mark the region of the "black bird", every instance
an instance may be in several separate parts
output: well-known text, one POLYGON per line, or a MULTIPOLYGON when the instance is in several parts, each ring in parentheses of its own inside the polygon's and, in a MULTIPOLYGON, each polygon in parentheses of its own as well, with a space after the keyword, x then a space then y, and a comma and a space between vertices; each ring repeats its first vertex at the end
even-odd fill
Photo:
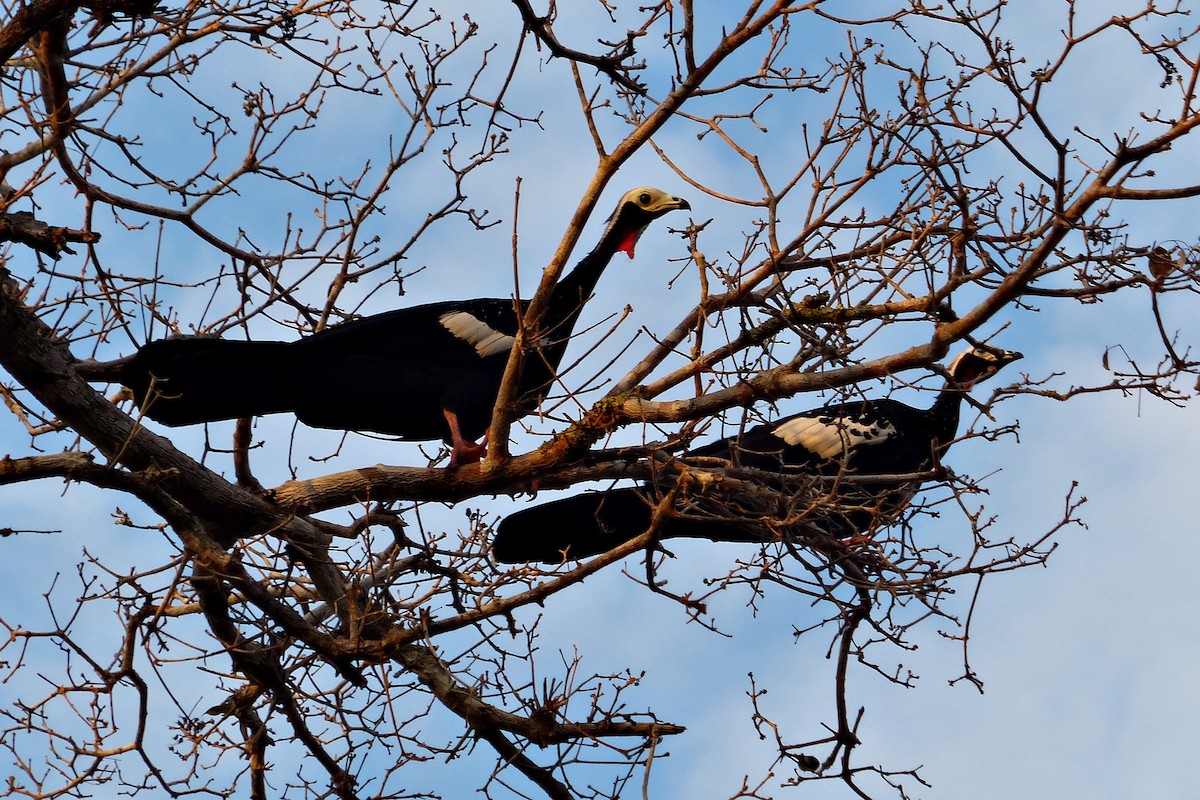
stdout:
MULTIPOLYGON (((146 417, 172 426, 293 411, 300 420, 313 427, 378 432, 409 440, 445 440, 453 446, 452 464, 478 460, 486 448, 474 442, 486 432, 520 319, 512 299, 488 298, 435 303, 401 309, 348 322, 292 342, 179 338, 149 342, 121 370, 121 382, 130 388, 146 417)), ((549 390, 577 319, 601 274, 617 251, 633 257, 635 244, 649 223, 671 210, 691 208, 687 201, 650 187, 633 188, 622 197, 596 247, 556 284, 541 322, 541 332, 525 362, 517 395, 521 415, 532 411, 549 390)))
MULTIPOLYGON (((1023 355, 980 345, 958 356, 949 367, 950 378, 930 409, 916 409, 889 398, 838 403, 751 428, 737 436, 692 450, 685 456, 723 459, 738 467, 753 469, 758 480, 772 489, 797 492, 797 498, 809 501, 788 510, 828 535, 846 537, 886 522, 901 510, 919 487, 911 476, 931 470, 957 436, 963 393, 1023 355)), ((659 481, 657 487, 627 487, 577 495, 513 513, 500 522, 492 547, 494 558, 503 563, 548 562, 585 558, 607 551, 645 532, 652 523, 654 493, 670 488, 670 482, 659 481)), ((741 498, 715 490, 709 496, 684 493, 674 513, 663 516, 658 538, 702 538, 717 541, 764 541, 763 530, 751 528, 730 509, 741 505, 741 498)))

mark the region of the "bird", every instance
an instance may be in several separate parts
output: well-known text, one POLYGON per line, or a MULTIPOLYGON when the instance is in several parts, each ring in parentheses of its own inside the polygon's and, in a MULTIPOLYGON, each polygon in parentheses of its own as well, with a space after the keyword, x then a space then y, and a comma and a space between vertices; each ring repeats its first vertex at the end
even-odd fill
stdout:
MULTIPOLYGON (((919 488, 919 476, 932 470, 956 438, 964 393, 1022 357, 1022 353, 976 344, 955 358, 947 369, 948 379, 930 409, 917 409, 890 398, 847 401, 810 410, 749 428, 740 434, 688 451, 686 459, 717 459, 744 470, 767 488, 792 495, 781 515, 842 539, 891 521, 919 488)), ((671 479, 660 479, 649 484, 582 493, 512 513, 499 522, 490 550, 499 563, 554 562, 594 557, 640 535, 653 525, 656 498, 676 486, 671 479)), ((677 492, 675 512, 659 516, 657 539, 690 538, 740 542, 765 541, 763 528, 753 522, 781 509, 769 510, 753 499, 737 495, 742 489, 714 490, 720 483, 700 481, 701 492, 677 492)))
MULTIPOLYGON (((307 425, 320 428, 375 432, 413 441, 442 439, 451 445, 451 466, 476 461, 486 453, 486 444, 475 443, 487 431, 511 349, 528 303, 502 297, 439 302, 399 309, 347 322, 291 342, 227 340, 201 337, 171 338, 146 343, 121 367, 120 377, 147 418, 172 426, 290 412, 307 425)), ((549 390, 577 320, 604 269, 619 251, 633 258, 636 241, 652 221, 673 210, 691 210, 688 201, 652 187, 638 187, 623 194, 595 248, 554 286, 523 368, 515 397, 519 417, 533 411, 549 390)))

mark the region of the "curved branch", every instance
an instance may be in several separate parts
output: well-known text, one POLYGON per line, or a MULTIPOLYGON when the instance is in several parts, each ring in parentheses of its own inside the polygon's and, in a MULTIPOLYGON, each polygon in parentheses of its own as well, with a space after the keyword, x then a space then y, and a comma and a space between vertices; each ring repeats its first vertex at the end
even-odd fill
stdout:
POLYGON ((634 55, 633 41, 628 41, 623 49, 615 55, 603 56, 596 56, 569 48, 560 42, 550 28, 550 18, 546 16, 538 16, 526 0, 512 0, 520 13, 526 30, 548 49, 553 57, 558 57, 578 63, 590 65, 621 87, 637 95, 645 95, 647 88, 629 76, 630 68, 622 63, 634 55))

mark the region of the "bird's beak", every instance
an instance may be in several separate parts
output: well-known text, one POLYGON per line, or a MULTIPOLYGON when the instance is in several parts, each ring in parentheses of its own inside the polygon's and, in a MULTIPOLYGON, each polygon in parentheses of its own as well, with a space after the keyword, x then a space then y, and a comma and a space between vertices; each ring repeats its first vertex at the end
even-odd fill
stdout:
POLYGON ((675 210, 691 210, 690 202, 680 197, 674 196, 664 196, 660 201, 644 210, 657 217, 675 210))
POLYGON ((1007 350, 983 343, 979 343, 968 337, 965 339, 973 345, 976 349, 986 351, 992 355, 995 359, 998 367, 1012 363, 1023 358, 1022 352, 1007 350))
POLYGON ((1002 364, 1008 364, 1014 362, 1023 358, 1023 353, 1016 351, 1003 350, 998 352, 999 359, 1002 364))

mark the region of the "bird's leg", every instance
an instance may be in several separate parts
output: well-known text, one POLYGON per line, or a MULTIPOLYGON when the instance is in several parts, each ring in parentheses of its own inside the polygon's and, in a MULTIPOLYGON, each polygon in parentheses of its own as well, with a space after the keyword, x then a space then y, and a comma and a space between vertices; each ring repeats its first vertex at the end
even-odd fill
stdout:
POLYGON ((443 415, 449 427, 451 434, 452 453, 449 468, 480 461, 487 454, 487 437, 486 432, 480 444, 464 438, 460 429, 456 414, 448 409, 443 409, 443 415))

